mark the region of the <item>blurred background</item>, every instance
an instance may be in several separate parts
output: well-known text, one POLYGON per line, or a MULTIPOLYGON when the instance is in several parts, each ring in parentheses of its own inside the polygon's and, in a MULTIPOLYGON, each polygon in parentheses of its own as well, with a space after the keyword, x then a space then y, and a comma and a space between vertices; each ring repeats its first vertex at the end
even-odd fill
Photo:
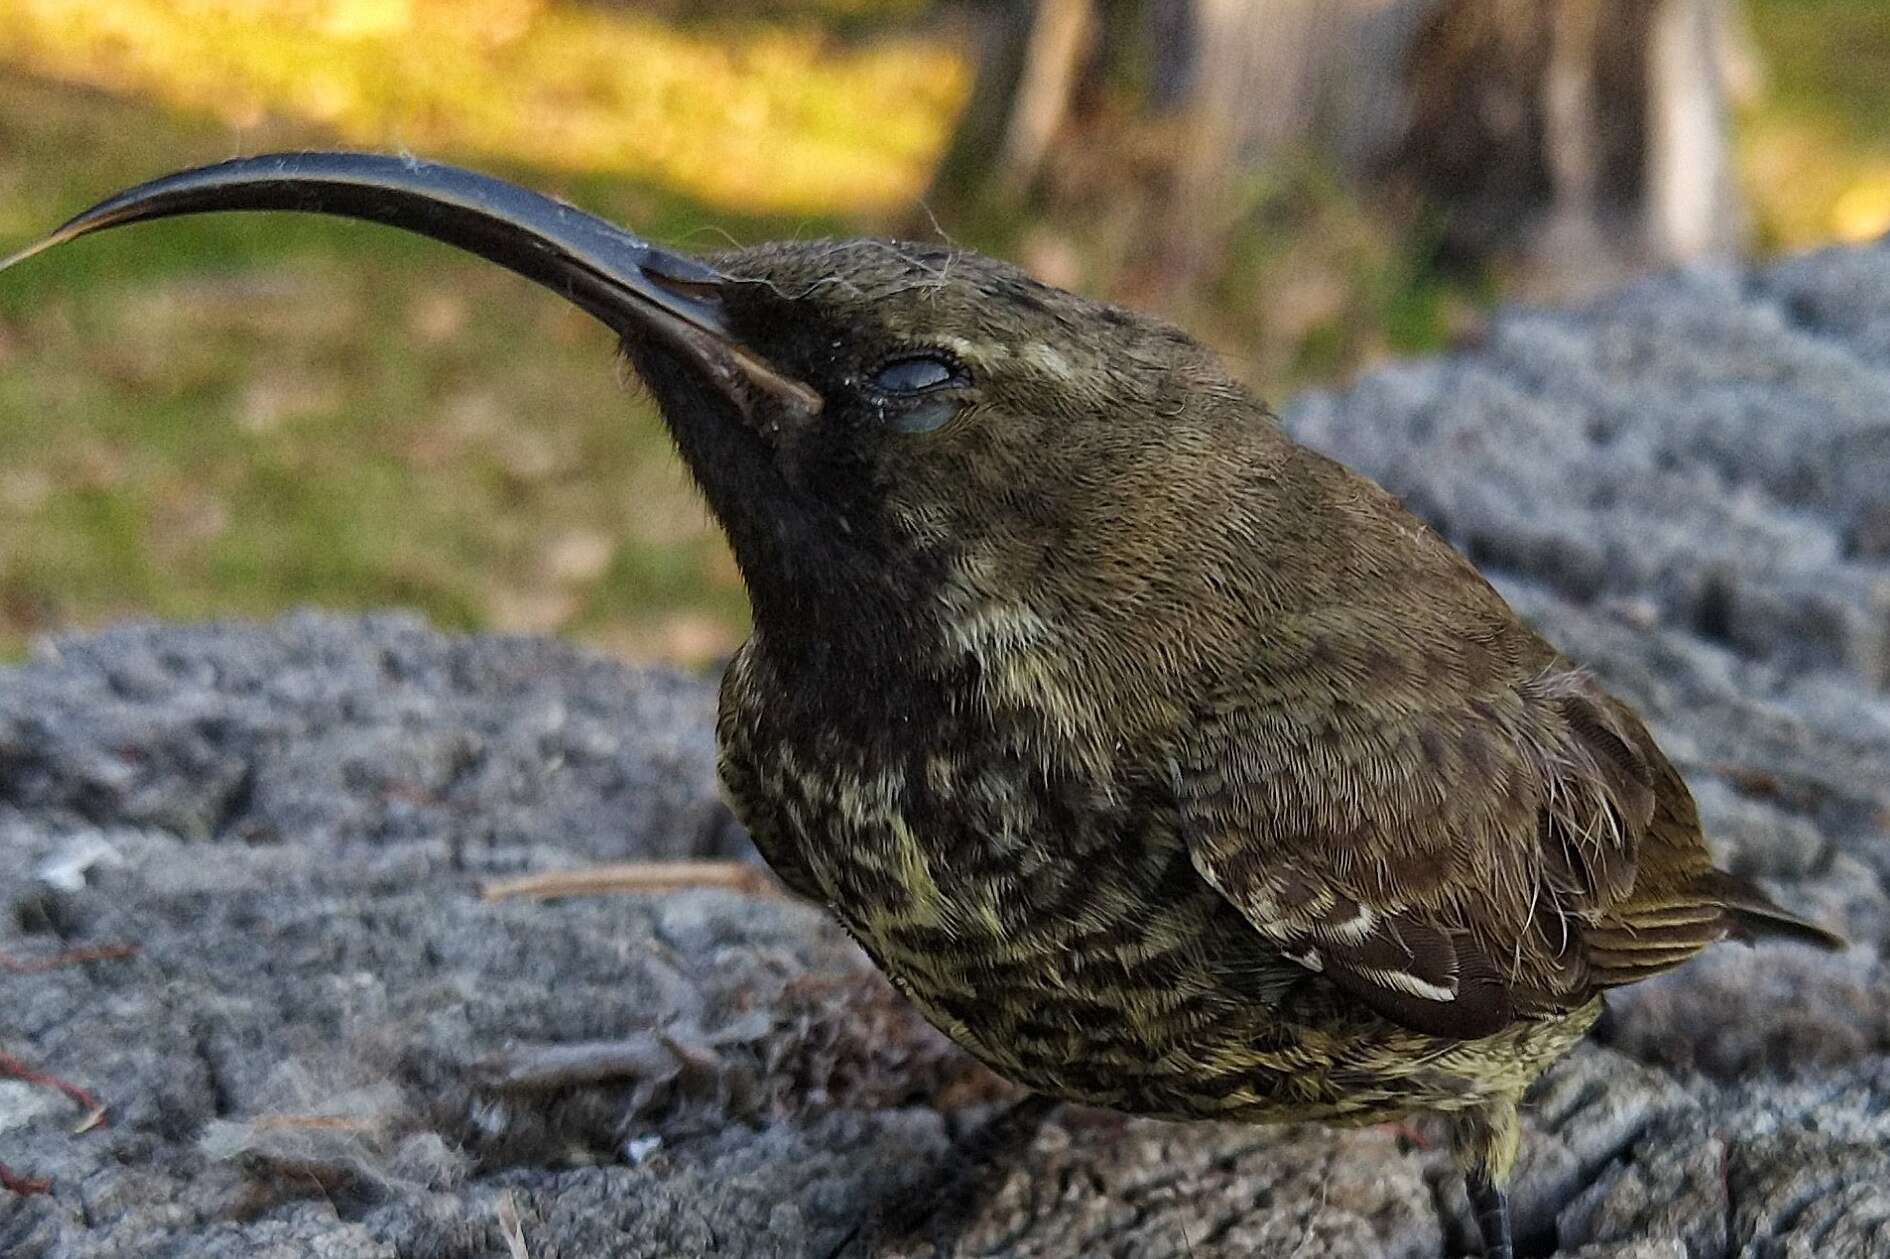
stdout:
MULTIPOLYGON (((1017 261, 1046 280, 1168 315, 1211 342, 1268 398, 1343 380, 1376 360, 1469 343, 1500 300, 1574 301, 1642 270, 1874 239, 1890 228, 1890 4, 1882 0, 35 0, 0 0, 0 254, 103 195, 173 168, 286 147, 400 150, 479 167, 551 192, 663 242, 699 252, 766 238, 840 233, 943 237, 1017 261)), ((157 224, 85 240, 0 277, 0 658, 20 655, 34 635, 127 617, 267 616, 292 605, 417 608, 445 627, 565 633, 627 657, 701 665, 731 651, 745 630, 740 583, 644 400, 622 386, 602 327, 498 269, 390 230, 295 216, 224 215, 157 224)))

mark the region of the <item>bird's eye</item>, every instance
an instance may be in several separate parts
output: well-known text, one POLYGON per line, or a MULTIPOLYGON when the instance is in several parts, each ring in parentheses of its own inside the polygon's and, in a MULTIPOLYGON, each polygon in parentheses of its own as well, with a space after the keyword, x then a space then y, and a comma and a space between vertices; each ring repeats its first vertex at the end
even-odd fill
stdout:
POLYGON ((964 410, 967 400, 961 391, 971 383, 966 372, 956 361, 940 352, 906 354, 883 361, 868 377, 882 423, 903 433, 927 433, 943 427, 964 410))
POLYGON ((891 359, 883 363, 872 373, 871 382, 874 388, 884 394, 910 396, 965 383, 963 373, 951 360, 936 354, 912 354, 891 359))

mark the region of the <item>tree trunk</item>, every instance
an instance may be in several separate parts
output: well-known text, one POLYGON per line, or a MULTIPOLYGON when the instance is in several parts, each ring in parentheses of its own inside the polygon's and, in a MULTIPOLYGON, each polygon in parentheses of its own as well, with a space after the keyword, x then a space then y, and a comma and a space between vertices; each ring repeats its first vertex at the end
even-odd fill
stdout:
POLYGON ((1024 188, 1034 178, 1065 119, 1078 81, 1078 71, 1096 24, 1091 0, 1039 0, 998 166, 1000 176, 1014 189, 1024 188))
POLYGON ((1650 248, 1664 259, 1677 261, 1734 253, 1744 237, 1746 225, 1739 205, 1727 136, 1726 78, 1733 52, 1729 13, 1721 0, 1667 0, 1655 18, 1648 58, 1647 234, 1650 248))
POLYGON ((1052 144, 1067 125, 1085 53, 1089 50, 1096 26, 1093 0, 1000 0, 975 11, 980 66, 970 100, 934 179, 934 193, 948 198, 996 192, 1010 199, 1029 191, 1052 144))
POLYGON ((942 175, 944 197, 995 187, 1009 196, 1052 188, 1059 156, 1126 148, 1121 108, 1088 115, 1077 103, 1106 81, 1114 99, 1140 99, 1130 113, 1179 137, 1164 150, 1171 169, 1148 212, 1164 251, 1163 270, 1180 282, 1196 280, 1217 254, 1253 172, 1292 155, 1311 155, 1331 163, 1366 191, 1412 190, 1442 214, 1448 249, 1465 259, 1518 255, 1558 288, 1645 265, 1730 253, 1744 238, 1729 158, 1725 96, 1735 53, 1728 0, 1057 0, 1015 0, 992 11, 980 88, 942 175))

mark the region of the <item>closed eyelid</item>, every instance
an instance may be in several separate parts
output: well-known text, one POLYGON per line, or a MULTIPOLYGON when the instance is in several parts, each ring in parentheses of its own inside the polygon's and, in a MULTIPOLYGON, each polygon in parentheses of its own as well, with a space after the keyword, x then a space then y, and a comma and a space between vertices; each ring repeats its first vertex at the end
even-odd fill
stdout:
POLYGON ((967 383, 965 372, 955 361, 940 353, 926 352, 901 355, 884 361, 871 372, 870 379, 873 387, 885 393, 910 395, 967 383))

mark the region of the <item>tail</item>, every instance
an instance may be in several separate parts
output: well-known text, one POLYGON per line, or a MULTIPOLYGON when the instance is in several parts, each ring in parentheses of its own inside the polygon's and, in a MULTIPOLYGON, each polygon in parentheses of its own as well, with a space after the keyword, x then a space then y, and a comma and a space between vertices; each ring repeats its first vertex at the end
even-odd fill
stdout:
POLYGON ((1715 869, 1694 884, 1701 894, 1717 902, 1723 907, 1732 937, 1747 943, 1766 938, 1785 939, 1831 951, 1844 950, 1848 944, 1842 937, 1777 905, 1747 879, 1715 869))

